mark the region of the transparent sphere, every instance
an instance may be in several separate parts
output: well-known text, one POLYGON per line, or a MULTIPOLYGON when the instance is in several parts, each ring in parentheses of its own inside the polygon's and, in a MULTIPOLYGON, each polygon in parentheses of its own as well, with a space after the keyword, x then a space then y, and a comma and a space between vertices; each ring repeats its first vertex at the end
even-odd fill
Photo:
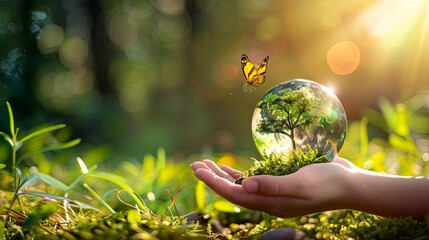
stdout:
POLYGON ((269 159, 273 156, 282 158, 288 156, 294 151, 300 149, 305 152, 312 150, 316 150, 319 156, 324 155, 327 160, 331 161, 337 156, 343 145, 346 136, 347 126, 347 121, 344 109, 340 101, 330 89, 318 83, 308 80, 296 79, 279 84, 272 88, 264 95, 255 108, 252 120, 252 133, 255 144, 258 150, 264 159, 269 159))

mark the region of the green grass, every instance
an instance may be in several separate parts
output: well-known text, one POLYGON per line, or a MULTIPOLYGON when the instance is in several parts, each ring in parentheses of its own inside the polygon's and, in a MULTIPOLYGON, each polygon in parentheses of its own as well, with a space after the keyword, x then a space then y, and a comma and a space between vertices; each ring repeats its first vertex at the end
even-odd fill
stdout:
MULTIPOLYGON (((7 102, 10 130, 0 133, 0 212, 0 239, 217 239, 253 239, 280 228, 291 227, 303 232, 313 239, 429 239, 429 222, 422 222, 409 218, 384 218, 369 214, 350 210, 329 211, 295 218, 278 218, 260 212, 248 210, 228 202, 219 197, 193 176, 189 164, 199 157, 178 162, 166 155, 161 147, 156 155, 146 155, 141 160, 123 159, 112 167, 93 156, 107 156, 104 148, 96 148, 80 153, 78 144, 81 139, 67 139, 72 134, 63 134, 68 129, 62 124, 40 126, 25 134, 16 127, 12 109, 7 102)), ((424 161, 424 146, 429 144, 428 113, 417 107, 415 100, 394 105, 384 100, 380 101, 381 111, 369 110, 362 120, 351 123, 345 146, 341 154, 359 166, 375 171, 411 175, 429 175, 428 161, 424 161), (371 136, 374 131, 383 132, 381 136, 371 136)), ((272 155, 270 161, 259 161, 246 172, 246 176, 261 174, 281 175, 291 173, 306 165, 326 161, 314 151, 302 152, 298 151, 289 159, 280 159, 272 155)), ((231 158, 231 154, 218 153, 212 157, 216 161, 231 158)), ((235 156, 232 158, 248 160, 249 156, 235 156)))

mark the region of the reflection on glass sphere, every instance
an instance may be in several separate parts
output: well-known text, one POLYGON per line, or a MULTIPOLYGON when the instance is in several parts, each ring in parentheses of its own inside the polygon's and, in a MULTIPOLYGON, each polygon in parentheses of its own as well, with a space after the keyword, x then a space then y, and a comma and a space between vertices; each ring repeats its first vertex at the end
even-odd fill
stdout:
POLYGON ((263 158, 267 160, 274 156, 278 158, 285 158, 296 150, 301 150, 305 152, 315 150, 319 156, 324 156, 328 161, 332 161, 337 155, 343 146, 346 135, 347 127, 347 121, 345 112, 341 103, 334 93, 326 87, 318 83, 309 80, 295 79, 280 84, 270 89, 262 98, 258 103, 255 109, 252 120, 252 134, 256 146, 263 158))

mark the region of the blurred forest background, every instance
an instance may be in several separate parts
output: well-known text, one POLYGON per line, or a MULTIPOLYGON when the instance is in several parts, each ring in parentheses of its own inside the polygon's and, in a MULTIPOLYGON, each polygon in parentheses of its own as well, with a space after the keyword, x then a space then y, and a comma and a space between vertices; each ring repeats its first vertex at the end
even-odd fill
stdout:
POLYGON ((250 130, 252 112, 257 102, 268 89, 286 80, 301 78, 317 81, 333 89, 343 104, 349 119, 359 119, 367 107, 377 108, 381 95, 394 102, 406 100, 417 94, 427 94, 429 87, 429 34, 429 2, 424 0, 349 0, 301 1, 285 0, 207 0, 97 0, 2 0, 0 7, 0 130, 8 131, 8 119, 5 101, 9 101, 13 107, 16 123, 24 132, 41 123, 65 123, 71 131, 62 133, 82 138, 81 149, 95 147, 118 155, 123 154, 138 158, 147 153, 156 153, 157 147, 164 147, 168 155, 180 160, 194 153, 209 152, 233 152, 251 156, 257 156, 250 130), (266 83, 250 94, 244 93, 240 86, 244 81, 240 67, 240 56, 246 52, 252 61, 260 63, 265 56, 270 55, 266 83))

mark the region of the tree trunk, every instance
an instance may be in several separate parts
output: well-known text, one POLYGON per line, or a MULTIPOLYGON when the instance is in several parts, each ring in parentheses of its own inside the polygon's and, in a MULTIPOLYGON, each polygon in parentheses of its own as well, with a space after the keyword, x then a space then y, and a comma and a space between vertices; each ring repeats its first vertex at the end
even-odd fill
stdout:
POLYGON ((292 142, 293 151, 297 150, 296 149, 296 143, 294 139, 294 129, 291 129, 290 138, 292 142))

